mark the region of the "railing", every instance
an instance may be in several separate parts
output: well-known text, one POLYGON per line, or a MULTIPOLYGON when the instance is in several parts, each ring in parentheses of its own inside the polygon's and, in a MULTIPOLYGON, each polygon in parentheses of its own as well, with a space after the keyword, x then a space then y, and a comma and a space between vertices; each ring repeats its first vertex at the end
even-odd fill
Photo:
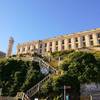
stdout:
POLYGON ((39 91, 41 87, 44 83, 45 82, 50 78, 52 73, 56 73, 56 70, 42 59, 38 57, 33 57, 32 61, 40 62, 39 63, 40 67, 43 67, 41 66, 48 68, 49 68, 49 69, 51 72, 51 74, 49 74, 42 80, 34 86, 27 91, 26 94, 28 97, 32 97, 34 95, 39 91))
POLYGON ((56 73, 57 70, 53 67, 51 66, 46 62, 42 59, 38 57, 33 57, 33 59, 31 60, 38 62, 39 62, 40 67, 42 67, 42 65, 45 67, 49 68, 53 73, 56 73))
POLYGON ((16 97, 11 97, 7 96, 9 97, 0 96, 0 100, 16 100, 16 97))
POLYGON ((50 74, 47 76, 37 84, 28 90, 26 93, 27 96, 31 97, 37 93, 40 89, 44 82, 45 82, 50 78, 50 74))
POLYGON ((21 100, 19 99, 24 100, 30 100, 30 98, 23 92, 17 92, 16 99, 17 100, 21 100))

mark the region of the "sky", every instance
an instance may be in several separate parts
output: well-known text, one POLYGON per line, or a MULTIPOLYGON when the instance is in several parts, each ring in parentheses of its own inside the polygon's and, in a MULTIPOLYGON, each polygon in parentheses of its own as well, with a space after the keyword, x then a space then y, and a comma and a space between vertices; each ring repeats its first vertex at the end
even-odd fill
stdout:
POLYGON ((21 43, 33 40, 40 40, 45 39, 59 35, 68 34, 76 32, 88 30, 96 28, 100 28, 100 0, 0 0, 0 51, 2 51, 7 52, 8 44, 9 37, 11 36, 13 37, 15 42, 14 43, 13 53, 16 53, 16 47, 18 43, 21 43))

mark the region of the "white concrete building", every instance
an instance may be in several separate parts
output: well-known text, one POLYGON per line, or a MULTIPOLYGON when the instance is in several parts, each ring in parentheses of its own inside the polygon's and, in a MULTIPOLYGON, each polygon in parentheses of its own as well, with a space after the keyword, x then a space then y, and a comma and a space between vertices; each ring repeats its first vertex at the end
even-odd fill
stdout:
POLYGON ((36 49, 39 55, 40 54, 45 54, 47 52, 51 52, 60 51, 73 49, 75 50, 83 48, 89 48, 96 47, 100 48, 100 28, 95 28, 97 29, 87 30, 89 31, 78 32, 76 33, 63 35, 52 38, 47 39, 43 40, 33 41, 20 44, 17 45, 17 55, 31 53, 35 51, 36 49))

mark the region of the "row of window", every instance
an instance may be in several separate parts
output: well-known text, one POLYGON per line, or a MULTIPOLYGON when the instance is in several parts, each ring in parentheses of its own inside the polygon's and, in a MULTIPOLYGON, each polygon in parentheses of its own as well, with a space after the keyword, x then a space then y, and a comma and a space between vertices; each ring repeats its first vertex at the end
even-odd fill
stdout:
MULTIPOLYGON (((91 47, 94 43, 93 42, 93 35, 91 34, 90 36, 89 34, 90 42, 91 47)), ((78 48, 79 47, 78 44, 78 38, 77 37, 73 39, 75 39, 75 47, 78 48)), ((83 46, 84 47, 86 47, 85 36, 82 36, 83 46)), ((69 42, 68 47, 70 50, 72 48, 71 43, 71 39, 68 39, 68 44, 69 42)), ((62 50, 64 50, 65 49, 64 44, 65 44, 65 40, 62 40, 61 42, 62 46, 62 50)), ((50 50, 51 52, 52 50, 52 42, 49 42, 50 50)), ((55 42, 56 45, 55 50, 58 50, 58 41, 55 42)), ((98 35, 97 33, 98 40, 99 45, 100 43, 100 33, 98 35)), ((43 44, 40 44, 40 51, 41 51, 43 44)), ((48 43, 45 43, 45 51, 48 51, 46 50, 47 44, 48 43)), ((28 51, 30 51, 30 45, 28 48, 28 51)), ((23 48, 22 50, 24 53, 25 49, 25 48, 23 48)), ((20 52, 20 49, 18 49, 18 52, 20 52)), ((32 50, 31 49, 31 51, 32 51, 32 50)))
MULTIPOLYGON (((92 40, 93 39, 93 35, 91 35, 93 34, 89 35, 89 39, 92 40)), ((61 43, 62 45, 65 44, 65 40, 62 40, 61 43)), ((85 36, 80 37, 82 38, 82 41, 85 41, 85 36)), ((78 42, 78 37, 74 38, 75 40, 75 42, 78 42)), ((68 43, 71 43, 71 39, 68 39, 68 43)), ((52 42, 49 42, 49 46, 52 46, 52 42)), ((100 34, 96 35, 99 37, 97 38, 100 38, 100 34)), ((58 41, 56 41, 55 44, 58 45, 58 41)), ((42 45, 44 44, 40 44, 40 48, 42 48, 42 45)), ((45 43, 45 47, 47 47, 47 43, 45 43)))
MULTIPOLYGON (((26 51, 25 50, 25 48, 22 48, 22 52, 26 51)), ((29 51, 30 51, 30 47, 30 46, 26 49, 29 51)), ((18 51, 19 53, 21 49, 18 49, 18 51)), ((31 50, 32 52, 33 50, 34 49, 31 50)))
MULTIPOLYGON (((79 44, 78 43, 75 44, 75 47, 76 49, 79 48, 79 44)), ((72 49, 72 45, 70 44, 68 45, 68 49, 72 49)), ((65 50, 65 46, 63 44, 61 48, 61 50, 65 50)), ((83 45, 83 47, 86 47, 86 42, 83 42, 82 46, 83 45)), ((90 41, 90 45, 93 46, 94 43, 93 43, 93 41, 90 41)), ((55 47, 55 51, 58 51, 58 46, 55 47)), ((49 51, 52 52, 52 47, 49 48, 49 51)), ((44 52, 46 52, 47 50, 45 47, 44 52)), ((40 54, 42 52, 42 49, 40 49, 40 54)), ((100 41, 99 41, 100 42, 100 41)), ((100 43, 99 43, 100 44, 100 43)))

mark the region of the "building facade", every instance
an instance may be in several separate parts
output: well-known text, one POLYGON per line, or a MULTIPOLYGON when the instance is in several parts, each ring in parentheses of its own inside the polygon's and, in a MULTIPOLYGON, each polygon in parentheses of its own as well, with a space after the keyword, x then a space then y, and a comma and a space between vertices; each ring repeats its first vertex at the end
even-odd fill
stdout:
POLYGON ((63 35, 52 38, 47 39, 43 40, 33 41, 20 44, 17 45, 17 55, 23 54, 32 53, 36 51, 39 54, 45 54, 47 52, 63 51, 66 50, 75 50, 83 48, 99 47, 100 47, 100 28, 95 28, 97 29, 87 30, 89 31, 78 32, 76 33, 63 35))

